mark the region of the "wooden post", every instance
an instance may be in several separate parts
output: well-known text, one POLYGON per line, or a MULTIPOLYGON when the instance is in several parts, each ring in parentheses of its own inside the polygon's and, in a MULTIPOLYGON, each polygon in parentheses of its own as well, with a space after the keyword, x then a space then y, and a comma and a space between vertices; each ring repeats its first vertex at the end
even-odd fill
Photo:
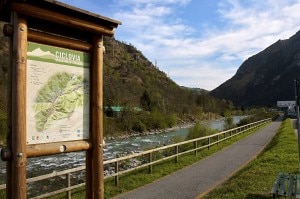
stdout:
POLYGON ((103 35, 109 36, 113 36, 116 29, 120 22, 54 1, 33 1, 5 0, 0 2, 0 20, 8 22, 10 17, 10 25, 6 26, 5 32, 6 36, 11 36, 11 55, 9 71, 8 98, 8 129, 6 157, 7 161, 7 198, 12 199, 26 199, 26 163, 28 157, 55 154, 61 152, 61 147, 67 152, 82 150, 88 150, 86 156, 86 198, 91 199, 104 199, 103 147, 103 50, 103 35), (35 43, 59 47, 91 53, 92 62, 90 69, 90 83, 91 87, 90 98, 89 132, 90 132, 89 140, 68 142, 62 142, 43 144, 36 144, 33 146, 26 146, 26 88, 27 52, 27 40, 35 43))
POLYGON ((13 21, 14 23, 13 50, 13 71, 12 76, 13 80, 12 89, 12 165, 11 174, 12 178, 11 183, 12 189, 12 198, 26 199, 26 163, 27 159, 26 154, 26 77, 27 43, 27 21, 14 13, 13 21))
POLYGON ((117 174, 115 177, 115 186, 118 186, 119 182, 119 178, 118 174, 119 168, 119 163, 117 160, 115 163, 115 174, 117 174))
POLYGON ((103 40, 102 35, 95 37, 94 44, 94 48, 92 56, 93 60, 91 71, 92 83, 91 82, 92 88, 92 116, 91 127, 92 133, 91 131, 92 138, 91 136, 92 142, 92 163, 93 189, 94 199, 104 199, 104 183, 103 160, 103 102, 103 44, 103 40))
POLYGON ((208 141, 208 149, 209 151, 210 147, 211 140, 209 136, 208 141))
POLYGON ((176 153, 175 159, 175 163, 178 163, 178 159, 179 157, 178 156, 179 148, 177 144, 175 147, 175 155, 176 153))
MULTIPOLYGON (((10 149, 11 149, 12 145, 12 78, 13 55, 13 49, 12 45, 14 40, 12 34, 9 39, 9 55, 10 55, 8 71, 8 80, 7 99, 7 128, 8 126, 7 135, 7 148, 10 149)), ((8 199, 12 199, 12 188, 11 184, 12 174, 12 163, 11 161, 7 161, 6 164, 6 190, 6 198, 8 199)), ((11 14, 10 24, 11 22, 13 25, 13 14, 11 14)))
MULTIPOLYGON (((148 162, 151 163, 152 161, 152 153, 151 151, 148 155, 148 162)), ((148 173, 151 174, 152 172, 152 165, 153 164, 149 165, 148 169, 148 173)))
POLYGON ((196 141, 194 142, 195 152, 195 156, 197 156, 197 153, 198 149, 197 151, 198 146, 198 142, 196 141))
POLYGON ((91 199, 95 198, 93 196, 93 188, 92 184, 93 178, 92 161, 92 149, 91 149, 87 151, 86 152, 86 199, 91 199))
MULTIPOLYGON (((68 173, 66 175, 67 184, 67 188, 71 187, 71 175, 72 174, 68 173)), ((71 199, 71 190, 70 190, 68 191, 67 192, 67 199, 71 199)))

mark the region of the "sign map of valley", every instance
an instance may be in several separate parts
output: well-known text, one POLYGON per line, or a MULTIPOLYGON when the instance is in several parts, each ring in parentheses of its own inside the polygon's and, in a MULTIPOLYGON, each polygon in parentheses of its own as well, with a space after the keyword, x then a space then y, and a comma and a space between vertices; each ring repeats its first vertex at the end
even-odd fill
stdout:
POLYGON ((30 42, 28 42, 27 59, 26 98, 26 141, 28 145, 35 144, 58 142, 89 139, 89 103, 90 87, 89 74, 90 58, 88 53, 30 42))

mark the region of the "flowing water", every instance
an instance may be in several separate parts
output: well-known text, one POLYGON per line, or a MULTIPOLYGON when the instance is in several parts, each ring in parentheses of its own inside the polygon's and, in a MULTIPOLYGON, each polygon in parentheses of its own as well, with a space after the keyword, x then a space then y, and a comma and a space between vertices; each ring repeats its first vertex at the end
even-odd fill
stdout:
MULTIPOLYGON (((118 155, 124 155, 132 153, 138 152, 160 146, 166 145, 172 142, 172 140, 176 138, 180 139, 184 139, 188 133, 189 128, 185 127, 163 133, 156 134, 152 134, 141 136, 110 140, 106 141, 106 145, 104 151, 104 159, 110 159, 114 158, 118 155)), ((49 173, 66 169, 80 166, 85 165, 85 152, 77 152, 75 153, 69 153, 50 156, 31 158, 27 159, 27 178, 49 173)), ((202 123, 206 126, 212 129, 223 130, 224 123, 224 119, 220 119, 202 123)), ((5 183, 5 163, 0 159, 0 184, 5 183)), ((244 116, 234 116, 233 118, 235 124, 239 122, 244 116)), ((32 187, 28 187, 29 192, 32 187)))

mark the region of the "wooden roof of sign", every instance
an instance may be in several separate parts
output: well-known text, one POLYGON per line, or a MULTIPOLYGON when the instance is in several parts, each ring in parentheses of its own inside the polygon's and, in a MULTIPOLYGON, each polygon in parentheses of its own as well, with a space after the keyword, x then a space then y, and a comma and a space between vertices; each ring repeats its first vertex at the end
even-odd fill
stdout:
POLYGON ((22 15, 26 17, 28 22, 29 28, 35 29, 60 35, 69 36, 77 38, 82 40, 87 38, 91 34, 102 34, 108 36, 113 36, 115 30, 121 22, 99 15, 62 3, 58 1, 52 0, 1 0, 0 5, 0 20, 9 22, 11 12, 15 12, 22 15))

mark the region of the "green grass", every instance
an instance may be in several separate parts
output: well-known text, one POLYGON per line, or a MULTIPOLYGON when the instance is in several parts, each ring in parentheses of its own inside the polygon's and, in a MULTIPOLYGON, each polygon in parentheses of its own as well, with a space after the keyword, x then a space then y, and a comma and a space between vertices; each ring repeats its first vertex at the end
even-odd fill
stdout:
MULTIPOLYGON (((153 170, 151 174, 148 173, 148 168, 142 169, 123 175, 119 177, 119 185, 117 186, 114 185, 114 178, 109 179, 105 181, 105 198, 110 198, 119 194, 124 193, 152 182, 162 177, 170 174, 176 171, 192 164, 206 157, 219 151, 225 147, 230 145, 235 142, 253 133, 255 131, 250 131, 243 134, 237 136, 221 143, 219 145, 215 145, 210 148, 210 150, 204 149, 198 152, 198 154, 196 157, 193 153, 183 156, 179 156, 179 161, 175 164, 173 159, 153 166, 153 170)), ((80 199, 85 198, 85 187, 72 191, 72 199, 80 199)), ((60 199, 64 198, 66 194, 60 194, 49 198, 54 199, 60 199)))
POLYGON ((209 193, 203 198, 209 199, 211 198, 216 199, 220 198, 224 199, 228 198, 232 199, 249 198, 272 198, 270 192, 277 175, 280 172, 295 173, 299 173, 298 166, 299 161, 298 156, 297 140, 293 128, 289 119, 288 119, 283 122, 274 138, 260 155, 227 181, 209 193))

